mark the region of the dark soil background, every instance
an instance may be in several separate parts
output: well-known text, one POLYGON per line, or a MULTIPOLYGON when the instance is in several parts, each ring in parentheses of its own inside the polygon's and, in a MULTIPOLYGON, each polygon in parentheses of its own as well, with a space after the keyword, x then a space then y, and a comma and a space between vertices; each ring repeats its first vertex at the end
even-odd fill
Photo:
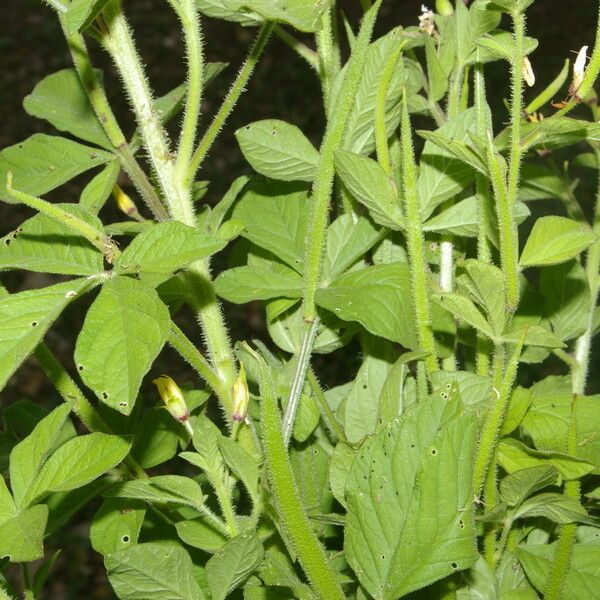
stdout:
MULTIPOLYGON (((322 103, 318 82, 309 67, 281 42, 273 38, 239 106, 211 153, 199 178, 212 181, 207 202, 217 202, 234 178, 249 171, 232 136, 235 129, 249 122, 268 117, 285 119, 297 125, 318 144, 323 125, 322 103)), ((71 65, 63 37, 51 10, 39 0, 0 0, 0 148, 16 143, 36 132, 54 133, 50 126, 27 115, 21 107, 22 100, 45 75, 71 65)), ((566 58, 585 44, 593 46, 596 21, 596 2, 592 0, 566 3, 560 0, 539 0, 528 10, 528 35, 539 39, 540 45, 531 58, 538 84, 530 94, 532 99, 558 72, 566 58)), ((165 0, 127 0, 125 4, 156 95, 164 94, 186 78, 177 20, 165 0)), ((60 547, 62 551, 50 583, 39 599, 68 600, 85 597, 100 600, 114 597, 104 575, 100 557, 89 548, 87 538, 91 510, 79 517, 47 544, 48 554, 60 547)), ((229 66, 210 86, 204 97, 205 124, 218 107, 247 52, 255 32, 237 25, 207 19, 203 22, 207 60, 228 62, 229 66)), ((34 361, 23 366, 0 395, 0 407, 21 398, 27 399, 53 407, 57 400, 34 361)), ((86 307, 80 305, 67 310, 46 340, 66 364, 72 364, 73 330, 77 331, 86 307)), ((422 0, 386 0, 377 25, 380 34, 399 24, 416 25, 422 0)), ((118 81, 105 54, 90 40, 90 45, 96 64, 104 70, 108 94, 119 119, 128 132, 132 130, 132 122, 118 81)), ((264 326, 262 312, 254 307, 239 308, 228 305, 227 312, 236 339, 247 339, 261 334, 264 326)), ((498 63, 488 70, 489 98, 500 126, 506 115, 502 100, 508 95, 508 66, 498 63)), ((358 355, 336 358, 340 353, 320 363, 323 380, 331 386, 349 379, 358 355)), ((54 281, 48 276, 37 274, 3 274, 1 279, 11 291, 47 285, 54 281)), ((31 214, 25 209, 0 203, 0 236, 10 231, 31 214)), ((166 350, 160 357, 157 369, 169 372, 180 380, 194 381, 194 375, 166 350)), ((47 197, 54 200, 75 201, 89 177, 89 173, 47 197)), ((347 16, 355 23, 360 11, 359 0, 341 1, 347 16)), ((600 392, 600 376, 595 359, 591 367, 591 390, 600 392)), ((190 314, 181 316, 187 332, 196 330, 190 314)), ((118 220, 118 213, 107 207, 103 215, 110 220, 118 220)), ((560 365, 551 363, 547 372, 558 369, 560 365)), ((587 192, 585 200, 589 208, 591 197, 587 192)))

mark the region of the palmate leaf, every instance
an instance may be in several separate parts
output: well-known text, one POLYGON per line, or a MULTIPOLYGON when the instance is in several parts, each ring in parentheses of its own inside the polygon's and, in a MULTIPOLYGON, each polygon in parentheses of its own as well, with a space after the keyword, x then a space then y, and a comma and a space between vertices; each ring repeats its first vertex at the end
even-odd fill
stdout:
POLYGON ((4 387, 8 379, 35 348, 42 339, 49 328, 67 305, 81 294, 91 285, 87 279, 82 278, 35 290, 26 291, 15 294, 8 294, 0 296, 0 390, 4 387))
POLYGON ((106 404, 124 414, 131 412, 142 380, 167 339, 170 320, 168 310, 153 289, 136 280, 117 276, 106 283, 87 314, 75 347, 75 360, 82 379, 106 404))
POLYGON ((471 473, 476 430, 475 415, 462 414, 461 403, 456 399, 446 402, 434 399, 418 404, 368 441, 359 451, 353 463, 346 485, 347 514, 345 531, 346 537, 345 549, 347 558, 363 586, 377 600, 394 600, 459 570, 470 568, 477 559, 473 514, 469 506, 472 494, 471 473))
POLYGON ((62 137, 42 134, 35 134, 22 142, 6 148, 0 152, 0 196, 4 201, 13 202, 4 191, 8 173, 12 173, 14 189, 36 196, 42 195, 58 187, 81 173, 107 162, 113 158, 113 154, 97 148, 93 148, 62 137))
MULTIPOLYGON (((72 229, 43 214, 37 214, 26 221, 15 231, 10 233, 0 240, 0 269, 22 269, 38 272, 69 275, 93 275, 103 272, 104 262, 102 253, 84 238, 73 233, 72 229)), ((88 212, 84 207, 73 204, 58 204, 59 207, 101 230, 103 225, 96 217, 88 212)))

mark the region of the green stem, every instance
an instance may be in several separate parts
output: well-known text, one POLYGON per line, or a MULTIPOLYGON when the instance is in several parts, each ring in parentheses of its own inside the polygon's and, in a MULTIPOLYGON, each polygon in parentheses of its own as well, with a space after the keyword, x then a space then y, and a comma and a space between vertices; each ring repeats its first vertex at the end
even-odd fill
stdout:
POLYGON ((415 161, 406 93, 403 93, 402 100, 401 133, 403 194, 405 206, 404 210, 407 225, 406 232, 410 271, 412 302, 415 313, 417 336, 421 350, 429 353, 425 361, 429 373, 439 370, 436 354, 435 342, 431 324, 431 312, 427 281, 427 265, 425 257, 423 232, 421 226, 422 221, 416 179, 415 161))
POLYGON ((263 25, 251 49, 248 57, 239 72, 234 82, 222 104, 195 151, 188 168, 185 180, 188 185, 192 182, 198 170, 224 124, 235 106, 241 95, 245 90, 248 82, 265 47, 273 27, 272 22, 263 25))
POLYGON ((388 142, 386 123, 386 101, 388 92, 397 62, 405 44, 404 41, 390 56, 385 66, 378 88, 375 109, 375 131, 376 149, 378 161, 388 176, 391 176, 392 170, 388 142))
POLYGON ((191 0, 182 0, 178 3, 181 8, 177 11, 181 21, 184 33, 188 68, 187 91, 186 100, 176 162, 176 171, 184 174, 190 162, 194 148, 201 106, 204 61, 202 45, 202 34, 195 1, 191 0))
MULTIPOLYGON (((479 496, 485 481, 509 402, 513 384, 515 380, 524 339, 523 335, 508 362, 501 379, 500 387, 493 388, 496 399, 491 398, 492 404, 485 417, 481 429, 479 445, 476 451, 474 464, 473 487, 475 496, 479 496)), ((500 372, 499 365, 502 361, 503 349, 498 345, 495 356, 496 373, 500 372)), ((495 376, 496 382, 501 378, 495 376)))
MULTIPOLYGON (((550 572, 550 576, 544 592, 544 600, 560 600, 563 596, 564 587, 570 567, 572 554, 577 528, 577 523, 570 523, 561 526, 559 537, 550 572)), ((577 456, 577 441, 576 394, 573 398, 570 422, 566 446, 567 453, 572 456, 577 456)), ((581 493, 581 483, 577 480, 565 481, 565 496, 580 502, 581 493)))
POLYGON ((114 115, 96 71, 93 67, 82 35, 78 34, 69 35, 66 28, 66 21, 63 15, 59 15, 59 20, 68 44, 72 60, 81 82, 99 122, 118 155, 122 166, 145 202, 157 220, 164 220, 168 218, 168 214, 154 188, 136 160, 114 115))
POLYGON ((35 600, 34 594, 32 588, 32 584, 27 563, 21 563, 24 587, 24 600, 35 600))
POLYGON ((334 53, 333 32, 332 9, 328 9, 323 13, 321 26, 316 33, 316 40, 319 65, 319 73, 323 95, 325 113, 329 116, 332 109, 330 105, 330 94, 334 79, 340 66, 336 64, 334 53))
MULTIPOLYGON (((494 507, 497 503, 497 462, 493 456, 486 477, 484 487, 484 502, 487 507, 494 507)), ((494 523, 487 523, 484 537, 484 557, 489 566, 494 570, 496 565, 496 553, 497 525, 494 523)))
POLYGON ((310 362, 311 354, 319 323, 318 317, 315 317, 312 322, 305 322, 304 334, 298 358, 288 402, 283 420, 283 438, 287 448, 293 431, 293 427, 301 396, 310 362))
POLYGON ((264 360, 257 356, 260 370, 261 410, 261 425, 262 439, 269 479, 284 534, 297 555, 299 562, 307 576, 316 595, 323 600, 343 600, 345 596, 334 572, 328 562, 324 550, 315 534, 302 503, 294 478, 282 433, 282 425, 270 371, 264 360))
POLYGON ((85 221, 61 208, 57 205, 46 201, 42 199, 17 190, 12 187, 12 173, 9 172, 7 176, 6 191, 9 197, 18 202, 26 205, 60 223, 86 239, 104 254, 109 263, 113 263, 120 254, 118 248, 111 238, 85 221))
POLYGON ((222 382, 209 363, 196 347, 175 323, 171 322, 168 342, 196 371, 220 398, 224 396, 228 397, 228 390, 225 389, 222 382))
POLYGON ((316 398, 325 422, 328 428, 336 437, 338 441, 348 443, 342 427, 328 403, 324 393, 312 369, 309 369, 307 377, 314 395, 316 398))
POLYGON ((501 535, 498 543, 498 547, 495 559, 495 561, 500 561, 504 553, 508 543, 510 535, 512 530, 513 520, 512 516, 507 516, 505 519, 501 535))
POLYGON ((318 54, 300 41, 282 27, 276 24, 273 28, 273 33, 278 37, 308 63, 310 67, 317 71, 319 70, 319 61, 318 54))

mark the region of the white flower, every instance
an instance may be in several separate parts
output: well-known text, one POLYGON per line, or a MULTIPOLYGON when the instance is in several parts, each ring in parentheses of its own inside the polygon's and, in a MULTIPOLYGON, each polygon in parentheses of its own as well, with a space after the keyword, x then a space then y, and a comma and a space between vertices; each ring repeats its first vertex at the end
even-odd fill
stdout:
POLYGON ((524 57, 522 65, 523 73, 523 78, 529 87, 532 87, 535 83, 535 75, 531 64, 528 57, 524 57))
POLYGON ((430 36, 434 35, 435 29, 434 18, 434 14, 427 6, 423 5, 421 7, 422 14, 418 17, 419 23, 419 27, 420 31, 425 33, 430 36))
POLYGON ((575 96, 582 82, 584 77, 587 58, 587 52, 588 46, 583 46, 579 51, 573 67, 573 78, 569 89, 569 93, 571 96, 575 96))

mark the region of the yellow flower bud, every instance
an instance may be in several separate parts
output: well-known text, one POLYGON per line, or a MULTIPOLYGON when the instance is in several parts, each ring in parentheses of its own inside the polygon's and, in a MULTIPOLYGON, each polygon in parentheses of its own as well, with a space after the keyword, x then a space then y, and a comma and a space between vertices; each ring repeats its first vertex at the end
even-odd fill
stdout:
POLYGON ((156 386, 160 396, 167 409, 172 416, 181 423, 188 425, 189 411, 182 393, 180 389, 172 378, 165 374, 152 381, 156 386))
POLYGON ((115 184, 112 193, 115 200, 119 209, 128 216, 132 216, 138 213, 137 207, 131 199, 122 189, 118 184, 115 184))
POLYGON ((247 416, 249 401, 249 393, 245 369, 243 363, 240 363, 240 370, 239 375, 233 385, 232 391, 233 403, 233 412, 232 417, 234 421, 239 422, 243 421, 247 416))

